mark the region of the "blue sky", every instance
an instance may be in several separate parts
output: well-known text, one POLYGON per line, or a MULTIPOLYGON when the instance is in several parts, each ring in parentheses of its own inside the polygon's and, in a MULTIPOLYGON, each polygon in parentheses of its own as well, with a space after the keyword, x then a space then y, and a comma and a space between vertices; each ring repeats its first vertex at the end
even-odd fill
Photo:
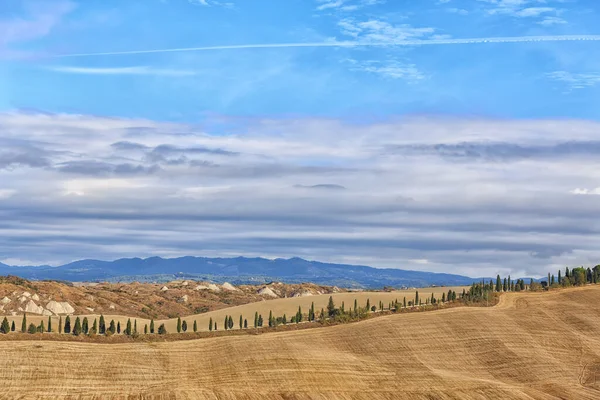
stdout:
POLYGON ((592 0, 244 0, 107 0, 103 1, 17 0, 0 2, 0 262, 15 264, 43 263, 58 264, 76 259, 163 255, 303 257, 319 260, 481 275, 501 273, 545 275, 546 271, 567 265, 599 263, 598 225, 590 222, 598 215, 600 135, 600 31, 597 27, 600 7, 592 0))

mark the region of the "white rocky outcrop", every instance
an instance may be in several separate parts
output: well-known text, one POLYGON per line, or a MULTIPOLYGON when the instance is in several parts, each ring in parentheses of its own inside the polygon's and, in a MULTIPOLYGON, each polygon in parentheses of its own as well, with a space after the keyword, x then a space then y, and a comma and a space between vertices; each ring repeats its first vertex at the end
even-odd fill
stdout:
POLYGON ((37 294, 33 294, 31 297, 31 299, 35 301, 39 301, 40 299, 40 298, 37 294))
POLYGON ((32 296, 33 295, 29 292, 26 291, 22 293, 22 297, 23 296, 28 298, 32 296))
POLYGON ((180 298, 179 298, 178 302, 183 303, 187 303, 189 299, 188 295, 184 295, 180 298))
POLYGON ((160 290, 164 292, 169 290, 167 286, 163 286, 160 290))
POLYGON ((76 311, 75 310, 68 302, 63 302, 51 301, 46 304, 46 309, 50 311, 54 314, 72 314, 76 311))
POLYGON ((28 299, 27 297, 23 296, 22 296, 18 298, 18 301, 21 303, 23 303, 27 301, 28 299))
POLYGON ((294 293, 292 297, 304 297, 311 296, 315 295, 311 292, 312 291, 306 290, 303 291, 294 293))
POLYGON ((11 300, 7 297, 5 296, 1 301, 0 299, 0 303, 4 305, 5 305, 11 302, 11 300))
POLYGON ((28 313, 37 314, 43 314, 45 310, 42 306, 38 306, 33 300, 29 300, 29 301, 26 306, 24 311, 28 313))
POLYGON ((116 308, 114 304, 111 304, 109 307, 109 309, 114 310, 116 308))
POLYGON ((260 295, 262 295, 276 298, 279 297, 271 288, 267 287, 262 287, 264 288, 259 289, 257 293, 260 295))
POLYGON ((221 290, 221 288, 215 284, 209 284, 208 287, 209 290, 216 292, 220 292, 221 290))
POLYGON ((183 281, 181 284, 181 286, 188 286, 189 284, 189 282, 187 281, 183 281))
POLYGON ((197 291, 202 290, 209 290, 209 287, 206 285, 198 285, 193 289, 197 291))
POLYGON ((222 284, 222 286, 223 290, 230 291, 237 291, 240 289, 238 289, 234 286, 228 282, 226 282, 222 284))
POLYGON ((90 312, 94 312, 94 308, 88 307, 86 307, 86 310, 90 312))

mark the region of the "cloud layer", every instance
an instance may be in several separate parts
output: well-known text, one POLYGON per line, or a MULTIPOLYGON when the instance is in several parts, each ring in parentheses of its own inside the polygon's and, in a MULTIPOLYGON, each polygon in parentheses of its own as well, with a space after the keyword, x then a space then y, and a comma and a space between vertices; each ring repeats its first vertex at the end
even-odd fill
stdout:
POLYGON ((233 132, 214 134, 210 125, 198 126, 76 115, 9 113, 0 115, 0 261, 22 259, 43 263, 57 263, 84 257, 109 259, 124 256, 230 255, 299 256, 314 259, 392 267, 463 273, 475 276, 494 273, 541 274, 560 266, 593 263, 599 260, 598 240, 600 211, 595 194, 600 185, 598 123, 579 121, 509 121, 423 117, 356 125, 328 119, 224 120, 236 127, 233 132))

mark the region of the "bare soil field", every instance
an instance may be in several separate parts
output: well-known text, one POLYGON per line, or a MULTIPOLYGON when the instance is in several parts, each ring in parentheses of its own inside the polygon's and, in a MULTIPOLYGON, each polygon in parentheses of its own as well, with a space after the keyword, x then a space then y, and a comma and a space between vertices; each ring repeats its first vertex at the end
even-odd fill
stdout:
POLYGON ((510 293, 503 295, 499 304, 491 308, 461 307, 423 313, 396 314, 346 325, 252 336, 229 336, 197 340, 159 343, 99 344, 35 341, 0 341, 0 399, 364 399, 600 399, 600 306, 600 286, 591 286, 542 293, 510 293))

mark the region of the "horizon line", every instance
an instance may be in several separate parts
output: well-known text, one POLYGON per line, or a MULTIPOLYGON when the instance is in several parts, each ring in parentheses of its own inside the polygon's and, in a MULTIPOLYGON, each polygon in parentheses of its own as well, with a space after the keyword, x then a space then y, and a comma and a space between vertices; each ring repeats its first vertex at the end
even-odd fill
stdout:
POLYGON ((193 47, 119 51, 107 52, 81 53, 61 54, 49 56, 51 58, 91 57, 99 56, 126 55, 181 52, 191 52, 244 49, 286 48, 319 47, 374 47, 397 46, 412 46, 416 47, 421 46, 496 43, 517 43, 540 42, 571 41, 600 41, 600 35, 555 35, 553 36, 523 36, 501 37, 475 38, 451 39, 408 40, 377 42, 347 41, 280 43, 246 44, 193 47))

